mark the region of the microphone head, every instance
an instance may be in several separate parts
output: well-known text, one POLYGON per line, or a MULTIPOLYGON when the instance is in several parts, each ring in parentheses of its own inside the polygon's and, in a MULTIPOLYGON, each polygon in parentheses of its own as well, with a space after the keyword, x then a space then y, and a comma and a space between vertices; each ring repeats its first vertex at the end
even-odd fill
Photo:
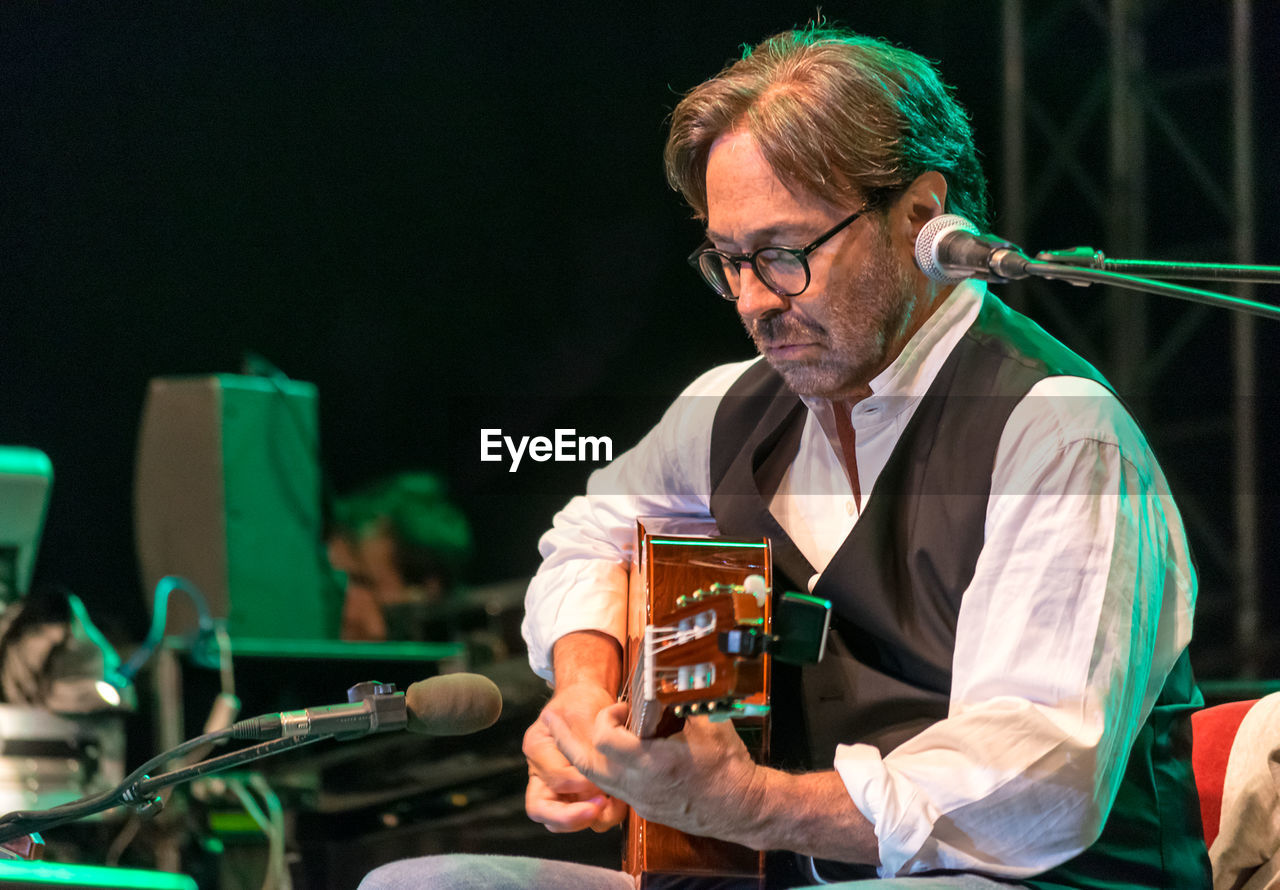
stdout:
POLYGON ((944 214, 933 218, 924 225, 918 235, 915 245, 915 259, 918 266, 925 275, 932 280, 946 284, 957 284, 971 276, 963 274, 957 275, 946 271, 939 257, 939 246, 944 236, 957 231, 978 234, 978 229, 974 223, 956 214, 944 214))
POLYGON ((470 673, 452 673, 429 678, 410 685, 405 694, 409 731, 429 735, 456 735, 467 734, 487 728, 497 722, 502 710, 502 698, 499 688, 487 677, 470 673))

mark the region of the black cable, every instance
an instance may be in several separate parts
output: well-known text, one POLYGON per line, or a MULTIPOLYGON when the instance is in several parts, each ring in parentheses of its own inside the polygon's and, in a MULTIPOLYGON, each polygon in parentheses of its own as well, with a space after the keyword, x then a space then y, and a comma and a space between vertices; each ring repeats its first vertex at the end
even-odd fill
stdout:
POLYGON ((203 745, 218 745, 234 737, 233 730, 230 726, 223 729, 204 734, 184 742, 177 746, 150 759, 142 764, 129 774, 117 787, 125 789, 141 780, 154 768, 167 761, 182 756, 203 745))
POLYGON ((131 790, 130 801, 148 798, 158 791, 175 784, 289 750, 319 741, 327 736, 288 736, 261 743, 153 777, 144 778, 131 790))

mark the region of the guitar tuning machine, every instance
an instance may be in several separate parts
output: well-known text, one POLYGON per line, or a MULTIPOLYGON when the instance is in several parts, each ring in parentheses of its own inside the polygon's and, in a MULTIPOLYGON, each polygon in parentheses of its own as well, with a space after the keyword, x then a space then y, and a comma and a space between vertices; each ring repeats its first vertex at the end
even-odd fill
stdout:
POLYGON ((757 574, 753 574, 746 577, 742 586, 743 592, 750 594, 755 598, 757 605, 763 609, 769 598, 770 590, 763 576, 757 574))
MULTIPOLYGON (((710 594, 706 590, 699 589, 690 594, 683 594, 677 597, 675 603, 678 608, 682 608, 686 606, 698 603, 707 598, 710 594)), ((715 589, 721 585, 713 584, 711 593, 719 592, 715 589)))
POLYGON ((714 699, 707 701, 676 705, 672 710, 675 717, 682 718, 701 715, 710 716, 714 719, 717 715, 723 714, 727 716, 731 716, 735 706, 732 698, 725 699, 714 699))

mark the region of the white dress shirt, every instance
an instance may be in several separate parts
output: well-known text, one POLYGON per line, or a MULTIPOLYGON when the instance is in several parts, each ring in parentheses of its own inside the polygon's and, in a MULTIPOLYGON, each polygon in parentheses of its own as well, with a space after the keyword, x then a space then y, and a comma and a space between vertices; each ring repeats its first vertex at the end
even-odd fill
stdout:
MULTIPOLYGON (((986 514, 983 548, 959 610, 948 716, 884 756, 868 744, 841 745, 833 762, 855 805, 876 827, 883 877, 952 868, 1015 877, 1031 876, 1073 857, 1096 840, 1121 780, 1128 751, 1190 635, 1196 583, 1181 520, 1160 470, 1135 422, 1109 391, 1089 379, 1055 376, 1039 382, 1013 410, 1000 437, 986 514)), ((534 671, 552 680, 550 653, 556 639, 573 631, 598 630, 624 641, 627 571, 637 515, 709 516, 711 426, 720 398, 750 362, 715 367, 690 385, 638 445, 590 477, 587 493, 564 507, 539 543, 544 562, 529 587, 524 630, 534 671)), ((965 282, 953 291, 851 411, 863 508, 876 495, 875 482, 917 405, 988 296, 980 282, 965 282)), ((820 574, 862 514, 843 465, 830 401, 805 399, 809 411, 798 453, 770 502, 771 512, 820 574)))

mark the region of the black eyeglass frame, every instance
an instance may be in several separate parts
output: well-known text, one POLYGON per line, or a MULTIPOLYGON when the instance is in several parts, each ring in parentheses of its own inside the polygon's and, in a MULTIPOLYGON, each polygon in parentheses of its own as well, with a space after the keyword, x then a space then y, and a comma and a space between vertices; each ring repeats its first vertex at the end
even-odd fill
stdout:
POLYGON ((806 290, 811 280, 811 273, 807 258, 812 252, 868 211, 869 207, 865 205, 857 211, 840 221, 802 248, 793 248, 776 245, 765 245, 748 254, 729 254, 713 247, 708 239, 687 257, 687 261, 712 290, 724 299, 734 302, 739 299, 732 291, 724 294, 702 270, 702 257, 712 254, 733 265, 740 279, 742 262, 749 263, 758 280, 776 294, 785 297, 798 296, 806 290), (799 263, 804 272, 804 285, 798 290, 788 292, 772 284, 770 275, 762 273, 757 263, 758 256, 766 251, 780 251, 794 257, 799 263))

